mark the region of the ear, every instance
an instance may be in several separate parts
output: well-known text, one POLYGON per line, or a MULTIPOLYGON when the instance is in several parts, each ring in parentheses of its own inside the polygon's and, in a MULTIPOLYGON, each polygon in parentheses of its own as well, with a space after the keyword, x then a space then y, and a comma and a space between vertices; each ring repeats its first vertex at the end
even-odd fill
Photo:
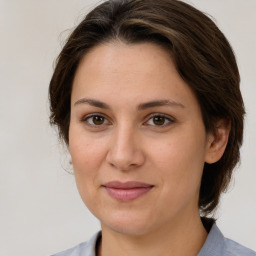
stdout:
POLYGON ((231 121, 223 118, 219 119, 216 123, 215 132, 213 133, 209 133, 208 136, 206 153, 205 158, 205 162, 209 164, 215 163, 216 162, 221 159, 221 158, 224 153, 226 146, 228 142, 231 125, 231 121))

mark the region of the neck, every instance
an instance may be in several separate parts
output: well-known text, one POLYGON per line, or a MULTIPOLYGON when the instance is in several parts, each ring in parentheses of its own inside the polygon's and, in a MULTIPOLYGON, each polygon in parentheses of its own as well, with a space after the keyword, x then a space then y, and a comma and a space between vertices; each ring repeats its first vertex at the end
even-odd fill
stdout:
POLYGON ((102 227, 102 240, 98 248, 98 256, 120 256, 118 255, 126 256, 130 255, 137 256, 168 256, 172 256, 176 255, 183 256, 196 256, 202 247, 207 237, 207 233, 201 221, 199 214, 193 218, 189 218, 184 221, 172 221, 173 224, 167 225, 163 228, 149 232, 143 235, 135 236, 128 235, 116 232, 107 228, 102 227))

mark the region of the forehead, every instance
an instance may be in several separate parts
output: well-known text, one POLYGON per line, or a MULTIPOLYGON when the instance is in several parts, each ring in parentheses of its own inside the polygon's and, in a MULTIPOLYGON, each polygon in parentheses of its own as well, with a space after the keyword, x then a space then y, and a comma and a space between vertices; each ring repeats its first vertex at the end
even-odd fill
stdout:
POLYGON ((156 44, 150 43, 128 44, 120 42, 111 42, 99 45, 91 49, 83 58, 78 68, 76 75, 80 75, 81 69, 86 70, 92 75, 96 73, 98 78, 99 73, 96 71, 100 70, 101 71, 100 75, 109 75, 110 73, 118 75, 122 75, 124 78, 136 74, 151 76, 155 74, 159 71, 163 74, 164 71, 168 69, 169 70, 174 67, 172 60, 169 53, 164 49, 156 44), (162 68, 166 67, 166 69, 162 68))
POLYGON ((193 97, 193 93, 187 84, 183 80, 178 73, 172 60, 169 52, 161 47, 151 43, 129 44, 118 42, 103 44, 95 47, 85 55, 80 63, 76 73, 73 85, 72 97, 72 101, 79 99, 79 97, 88 97, 99 98, 104 101, 107 96, 109 100, 116 100, 121 97, 123 100, 127 99, 147 101, 148 100, 153 100, 157 98, 169 97, 173 100, 179 101, 182 99, 186 101, 189 98, 193 97))

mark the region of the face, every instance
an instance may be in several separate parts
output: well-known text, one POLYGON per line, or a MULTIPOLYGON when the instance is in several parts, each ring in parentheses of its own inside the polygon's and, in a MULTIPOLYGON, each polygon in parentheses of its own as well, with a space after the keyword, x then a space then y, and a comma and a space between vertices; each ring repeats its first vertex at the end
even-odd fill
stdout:
POLYGON ((76 73, 73 85, 71 101, 71 115, 69 135, 69 149, 71 154, 77 186, 82 199, 89 209, 100 221, 103 228, 118 232, 134 235, 146 234, 159 228, 171 226, 193 216, 198 216, 198 203, 199 191, 204 162, 207 157, 209 148, 208 137, 203 123, 199 105, 189 86, 183 81, 177 72, 170 56, 165 50, 153 44, 145 43, 130 45, 113 42, 95 47, 82 60, 76 73))

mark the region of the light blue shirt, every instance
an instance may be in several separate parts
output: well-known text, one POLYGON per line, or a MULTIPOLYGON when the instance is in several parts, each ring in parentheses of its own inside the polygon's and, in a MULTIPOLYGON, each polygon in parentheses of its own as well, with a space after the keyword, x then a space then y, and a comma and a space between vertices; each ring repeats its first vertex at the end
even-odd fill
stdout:
MULTIPOLYGON (((231 240, 224 237, 221 232, 214 223, 203 246, 198 255, 199 256, 256 256, 256 252, 253 251, 231 240)), ((95 250, 97 239, 101 236, 101 232, 96 233, 88 242, 84 242, 80 244, 75 247, 59 253, 52 255, 53 256, 95 256, 95 250)))

